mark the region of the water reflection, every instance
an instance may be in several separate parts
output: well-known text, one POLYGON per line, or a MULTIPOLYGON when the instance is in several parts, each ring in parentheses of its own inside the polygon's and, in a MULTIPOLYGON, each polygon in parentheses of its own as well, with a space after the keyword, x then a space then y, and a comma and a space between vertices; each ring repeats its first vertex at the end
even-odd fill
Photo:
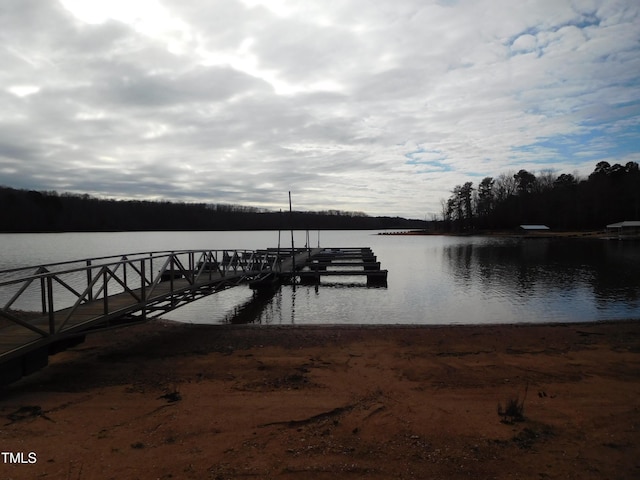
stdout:
MULTIPOLYGON (((322 302, 321 295, 321 290, 327 290, 327 295, 331 295, 330 291, 342 291, 352 289, 385 289, 385 286, 367 286, 364 282, 354 281, 352 282, 332 282, 309 285, 301 285, 295 284, 279 286, 273 289, 255 290, 248 299, 235 307, 226 315, 221 323, 234 324, 283 324, 286 316, 289 324, 296 324, 297 315, 305 324, 307 320, 307 311, 311 302, 322 302), (300 302, 304 311, 297 312, 296 302, 300 302)), ((316 314, 321 313, 316 310, 316 314)))
POLYGON ((533 239, 529 240, 509 240, 461 243, 445 246, 442 252, 445 263, 458 286, 467 290, 479 290, 485 297, 507 296, 524 300, 543 299, 551 295, 575 295, 580 288, 587 288, 590 295, 594 297, 601 309, 617 302, 636 303, 640 298, 640 255, 637 243, 627 242, 533 239))
POLYGON ((250 299, 234 308, 232 312, 224 319, 223 323, 234 324, 242 324, 259 323, 265 309, 269 307, 273 308, 278 306, 281 302, 281 291, 274 289, 255 290, 250 299))

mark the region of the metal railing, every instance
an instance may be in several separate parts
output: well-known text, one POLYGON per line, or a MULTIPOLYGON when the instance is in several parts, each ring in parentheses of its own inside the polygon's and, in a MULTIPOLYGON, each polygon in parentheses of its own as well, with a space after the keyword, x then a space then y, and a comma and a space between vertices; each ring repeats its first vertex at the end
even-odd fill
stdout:
MULTIPOLYGON (((42 337, 57 335, 75 327, 137 312, 144 319, 149 311, 164 313, 197 298, 277 270, 281 259, 276 251, 228 250, 192 250, 136 253, 123 255, 100 257, 0 271, 0 326, 19 326, 42 337)), ((7 332, 6 328, 0 328, 0 335, 7 332)))

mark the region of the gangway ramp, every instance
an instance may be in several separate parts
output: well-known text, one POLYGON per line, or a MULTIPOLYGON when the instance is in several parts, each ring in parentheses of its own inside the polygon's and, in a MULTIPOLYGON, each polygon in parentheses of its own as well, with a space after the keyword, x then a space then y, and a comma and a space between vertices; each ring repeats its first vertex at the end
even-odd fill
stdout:
POLYGON ((282 259, 275 254, 248 250, 187 250, 181 251, 140 253, 80 260, 33 267, 0 271, 0 384, 5 383, 46 365, 48 355, 83 340, 87 333, 119 326, 143 322, 215 292, 257 279, 279 269, 282 259))

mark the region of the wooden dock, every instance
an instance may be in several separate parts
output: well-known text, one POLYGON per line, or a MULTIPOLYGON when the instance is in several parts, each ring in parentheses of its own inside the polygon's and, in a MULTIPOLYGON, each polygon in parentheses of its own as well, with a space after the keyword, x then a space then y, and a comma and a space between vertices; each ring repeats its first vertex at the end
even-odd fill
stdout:
POLYGON ((282 264, 280 271, 250 284, 252 289, 260 289, 283 283, 320 284, 322 277, 342 277, 365 276, 367 286, 374 286, 383 287, 387 285, 387 270, 381 270, 380 264, 369 247, 342 247, 338 248, 318 248, 307 250, 288 257, 282 264))
POLYGON ((356 248, 340 248, 324 249, 316 254, 310 260, 298 274, 302 284, 320 283, 322 277, 335 277, 366 276, 367 286, 387 286, 387 270, 380 270, 380 263, 369 247, 358 247, 356 248))

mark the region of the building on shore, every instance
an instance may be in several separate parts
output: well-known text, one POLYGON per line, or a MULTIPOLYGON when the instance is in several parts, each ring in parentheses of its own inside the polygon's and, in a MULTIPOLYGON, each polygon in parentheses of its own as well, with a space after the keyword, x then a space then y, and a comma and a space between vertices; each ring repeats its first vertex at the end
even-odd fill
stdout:
POLYGON ((607 225, 606 228, 607 232, 617 234, 618 237, 640 237, 640 221, 623 221, 607 225))
POLYGON ((550 230, 548 226, 544 225, 530 224, 523 224, 518 227, 522 230, 523 230, 528 233, 541 232, 546 232, 550 230))

